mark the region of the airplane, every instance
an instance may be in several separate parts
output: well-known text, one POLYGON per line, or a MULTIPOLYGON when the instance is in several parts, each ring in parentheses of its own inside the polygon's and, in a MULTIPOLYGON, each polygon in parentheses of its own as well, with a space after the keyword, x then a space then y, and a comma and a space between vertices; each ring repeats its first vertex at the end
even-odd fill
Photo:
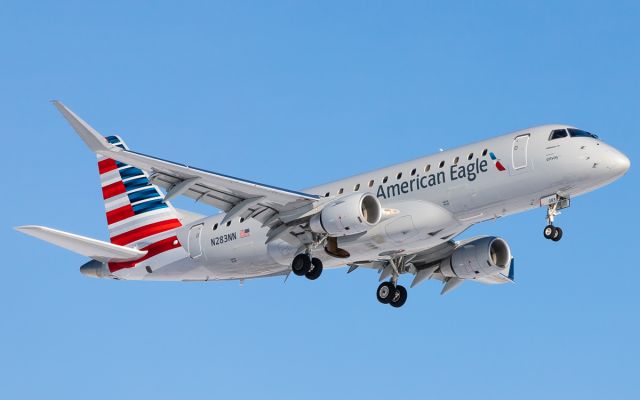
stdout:
POLYGON ((284 189, 157 158, 131 150, 119 136, 103 136, 58 100, 52 102, 88 147, 96 154, 110 240, 106 242, 42 226, 20 226, 17 230, 90 258, 79 270, 85 276, 118 280, 179 281, 241 280, 295 274, 315 281, 326 268, 349 267, 348 273, 358 268, 370 268, 379 274, 377 301, 397 308, 405 304, 408 290, 397 282, 403 273, 413 277, 410 288, 430 279, 442 281, 442 295, 468 281, 497 285, 514 281, 514 257, 507 240, 492 235, 459 240, 454 239, 472 225, 540 207, 546 208, 545 239, 560 241, 564 231, 553 223, 561 210, 570 206, 571 199, 616 181, 630 168, 630 160, 622 153, 599 139, 596 135, 570 125, 546 125, 529 128, 300 191, 284 189), (207 217, 174 207, 170 200, 181 195, 223 211, 207 217))

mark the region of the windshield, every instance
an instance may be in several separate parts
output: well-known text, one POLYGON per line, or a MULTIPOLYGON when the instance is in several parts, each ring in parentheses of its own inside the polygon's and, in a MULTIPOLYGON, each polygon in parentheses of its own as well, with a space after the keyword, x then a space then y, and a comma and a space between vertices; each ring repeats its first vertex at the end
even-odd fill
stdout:
POLYGON ((581 130, 573 128, 569 128, 567 129, 571 137, 588 137, 596 139, 598 139, 598 136, 594 134, 581 130))
POLYGON ((549 140, 552 140, 567 137, 567 133, 565 129, 555 129, 557 130, 553 130, 550 135, 549 140))

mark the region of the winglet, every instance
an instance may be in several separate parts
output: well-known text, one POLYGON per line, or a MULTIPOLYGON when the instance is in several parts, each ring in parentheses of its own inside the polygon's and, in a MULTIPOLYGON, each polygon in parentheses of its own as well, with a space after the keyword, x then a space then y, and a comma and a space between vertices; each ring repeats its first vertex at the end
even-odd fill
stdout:
POLYGON ((80 137, 91 150, 96 153, 103 151, 107 151, 114 147, 113 145, 109 144, 103 136, 59 101, 53 99, 52 103, 70 124, 80 137))

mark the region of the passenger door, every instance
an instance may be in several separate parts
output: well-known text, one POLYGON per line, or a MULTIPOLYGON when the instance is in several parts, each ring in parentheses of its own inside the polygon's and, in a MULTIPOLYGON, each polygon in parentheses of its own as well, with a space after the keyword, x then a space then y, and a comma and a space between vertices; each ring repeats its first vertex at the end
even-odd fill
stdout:
POLYGON ((528 145, 530 137, 530 134, 524 134, 516 137, 513 142, 512 155, 512 165, 514 171, 526 169, 528 165, 528 145))
POLYGON ((202 256, 201 236, 203 228, 203 224, 199 224, 190 228, 188 238, 188 250, 190 257, 194 259, 202 256))

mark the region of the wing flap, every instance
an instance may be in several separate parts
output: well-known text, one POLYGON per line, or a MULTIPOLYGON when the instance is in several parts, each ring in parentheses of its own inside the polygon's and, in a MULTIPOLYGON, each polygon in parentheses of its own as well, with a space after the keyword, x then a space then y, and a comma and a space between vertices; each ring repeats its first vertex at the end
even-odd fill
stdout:
POLYGON ((102 262, 117 261, 131 261, 143 257, 147 252, 98 240, 42 226, 32 226, 22 226, 14 228, 18 231, 28 235, 45 241, 71 251, 102 262))

